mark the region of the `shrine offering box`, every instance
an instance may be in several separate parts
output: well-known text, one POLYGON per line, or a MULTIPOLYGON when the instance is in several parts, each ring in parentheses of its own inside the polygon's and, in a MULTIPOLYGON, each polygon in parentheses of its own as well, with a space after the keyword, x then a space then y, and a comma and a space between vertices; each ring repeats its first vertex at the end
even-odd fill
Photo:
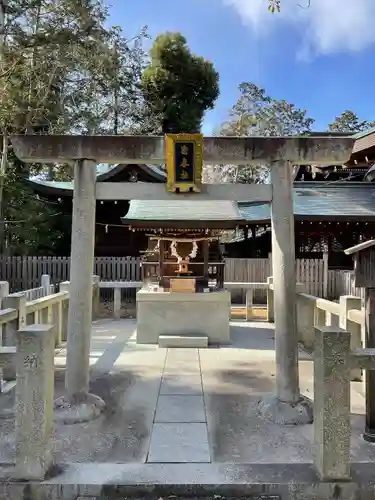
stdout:
POLYGON ((185 292, 195 293, 196 289, 196 280, 193 278, 171 278, 170 281, 170 292, 185 292))

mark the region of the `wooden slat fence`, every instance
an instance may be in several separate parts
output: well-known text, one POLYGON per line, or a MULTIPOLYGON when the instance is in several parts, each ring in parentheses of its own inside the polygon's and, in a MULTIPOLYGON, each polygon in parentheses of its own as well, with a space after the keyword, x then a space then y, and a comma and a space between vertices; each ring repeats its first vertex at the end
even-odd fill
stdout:
MULTIPOLYGON (((69 280, 70 257, 0 257, 0 281, 9 281, 10 291, 13 292, 38 288, 40 285, 40 279, 43 274, 48 274, 51 278, 51 283, 55 284, 69 280)), ((140 258, 130 257, 97 257, 95 260, 93 274, 99 275, 103 281, 118 280, 140 281, 141 277, 141 273, 140 258)))
MULTIPOLYGON (((225 274, 224 281, 261 282, 266 282, 268 277, 272 275, 272 270, 271 259, 226 259, 225 274)), ((324 285, 325 281, 324 277, 325 267, 325 263, 323 259, 296 259, 296 266, 297 282, 305 284, 307 293, 320 297, 324 297, 324 285)), ((254 294, 255 302, 264 302, 266 298, 264 290, 257 290, 254 294)), ((233 301, 244 303, 244 291, 237 291, 232 293, 233 301)))
MULTIPOLYGON (((35 289, 39 289, 41 276, 47 273, 51 278, 51 283, 55 285, 63 281, 69 280, 70 257, 0 257, 0 280, 9 282, 11 292, 35 289)), ((328 271, 326 259, 297 259, 296 264, 297 281, 305 284, 307 293, 317 296, 335 300, 341 295, 353 295, 363 297, 363 291, 354 287, 353 273, 346 271, 328 271)), ((93 273, 99 275, 102 281, 118 281, 122 280, 135 281, 141 281, 141 259, 134 257, 96 257, 93 273)), ((267 278, 272 275, 271 257, 263 259, 226 259, 225 272, 225 281, 256 282, 266 282, 267 278)), ((240 291, 233 291, 233 299, 244 304, 244 293, 240 291)), ((255 293, 255 301, 263 302, 265 298, 265 292, 260 290, 255 293)))
POLYGON ((330 290, 330 294, 335 296, 334 298, 344 295, 350 295, 359 297, 364 301, 364 296, 365 290, 362 288, 357 288, 354 284, 355 280, 353 271, 329 271, 329 279, 328 279, 330 290))

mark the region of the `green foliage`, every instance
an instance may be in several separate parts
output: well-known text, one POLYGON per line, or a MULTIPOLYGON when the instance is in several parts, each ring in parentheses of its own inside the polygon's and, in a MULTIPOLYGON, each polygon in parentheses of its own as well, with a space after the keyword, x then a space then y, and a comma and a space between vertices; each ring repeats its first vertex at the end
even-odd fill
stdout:
POLYGON ((142 87, 145 98, 154 113, 162 115, 162 132, 181 132, 192 133, 199 132, 205 111, 212 108, 219 94, 219 76, 211 62, 191 53, 186 40, 180 33, 166 33, 157 37, 150 52, 151 62, 142 75, 142 87))
POLYGON ((268 9, 271 13, 280 12, 281 8, 281 0, 268 0, 269 2, 268 9))
POLYGON ((333 122, 329 124, 329 130, 331 131, 352 133, 361 132, 375 126, 375 122, 371 122, 367 120, 360 120, 354 111, 347 110, 338 115, 333 122))
MULTIPOLYGON (((307 110, 302 110, 284 100, 278 100, 267 95, 265 89, 259 87, 252 83, 246 82, 239 85, 240 97, 231 110, 228 119, 221 127, 219 134, 229 136, 287 136, 305 134, 311 130, 314 120, 307 116, 307 110)), ((268 168, 264 165, 254 165, 256 166, 241 167, 227 166, 222 170, 225 178, 236 182, 251 183, 264 181, 268 174, 268 168)))
MULTIPOLYGON (((108 11, 103 0, 8 0, 3 33, 0 25, 0 134, 10 135, 16 133, 49 134, 70 133, 93 134, 151 133, 159 130, 161 123, 144 100, 140 83, 142 74, 147 62, 142 45, 147 36, 145 28, 135 36, 128 39, 119 27, 108 27, 108 11)), ((27 177, 37 175, 52 180, 70 180, 72 176, 71 168, 66 165, 24 165, 6 152, 6 148, 1 153, 5 159, 0 176, 0 254, 6 238, 8 253, 48 253, 54 249, 68 229, 62 216, 53 217, 60 209, 37 200, 30 201, 30 191, 27 185, 27 177), (2 224, 3 218, 7 221, 22 220, 22 224, 2 224), (33 235, 39 232, 39 252, 36 248, 38 241, 33 235)))
POLYGON ((58 204, 50 204, 36 197, 34 192, 28 185, 22 172, 22 165, 12 152, 9 156, 9 161, 4 193, 4 219, 8 222, 0 222, 5 225, 5 252, 9 252, 13 255, 56 255, 62 241, 66 240, 66 218, 58 204))

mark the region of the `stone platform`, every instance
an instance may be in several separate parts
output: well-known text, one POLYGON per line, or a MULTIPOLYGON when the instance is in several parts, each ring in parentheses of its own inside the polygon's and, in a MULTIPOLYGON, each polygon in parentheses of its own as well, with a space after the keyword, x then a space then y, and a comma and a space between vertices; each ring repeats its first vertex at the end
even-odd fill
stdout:
POLYGON ((206 337, 209 344, 230 344, 230 333, 229 324, 231 313, 231 297, 229 291, 222 291, 206 293, 172 292, 153 292, 146 289, 142 289, 137 292, 137 342, 141 344, 157 344, 160 336, 183 336, 206 337))
MULTIPOLYGON (((0 499, 59 500, 77 500, 78 495, 99 500, 119 500, 129 496, 156 499, 164 495, 182 495, 189 498, 201 495, 217 500, 217 496, 243 496, 276 500, 325 500, 369 500, 374 498, 375 485, 375 446, 360 437, 364 427, 364 399, 362 382, 352 382, 352 441, 353 481, 345 483, 320 483, 313 468, 313 425, 297 427, 280 427, 262 419, 257 412, 257 402, 263 394, 273 391, 275 386, 275 371, 273 326, 265 323, 231 322, 232 346, 201 349, 166 349, 151 345, 137 345, 136 340, 136 322, 131 320, 103 321, 94 323, 91 350, 91 391, 103 398, 108 406, 105 413, 95 421, 69 426, 55 425, 53 446, 57 464, 49 479, 38 485, 10 482, 15 451, 13 418, 0 418, 0 478, 0 499)), ((313 398, 312 362, 309 355, 300 351, 301 388, 304 394, 313 398)), ((55 388, 56 397, 62 393, 66 350, 62 349, 54 358, 57 368, 55 388)), ((0 396, 0 414, 11 408, 14 401, 13 390, 0 396)))

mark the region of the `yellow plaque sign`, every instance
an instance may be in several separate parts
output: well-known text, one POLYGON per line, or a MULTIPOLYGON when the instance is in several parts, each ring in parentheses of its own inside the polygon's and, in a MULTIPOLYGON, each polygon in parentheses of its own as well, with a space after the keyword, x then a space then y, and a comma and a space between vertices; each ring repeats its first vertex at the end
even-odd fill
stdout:
POLYGON ((199 134, 167 134, 165 137, 165 149, 167 180, 167 191, 172 192, 200 192, 202 181, 203 153, 203 135, 199 134))

